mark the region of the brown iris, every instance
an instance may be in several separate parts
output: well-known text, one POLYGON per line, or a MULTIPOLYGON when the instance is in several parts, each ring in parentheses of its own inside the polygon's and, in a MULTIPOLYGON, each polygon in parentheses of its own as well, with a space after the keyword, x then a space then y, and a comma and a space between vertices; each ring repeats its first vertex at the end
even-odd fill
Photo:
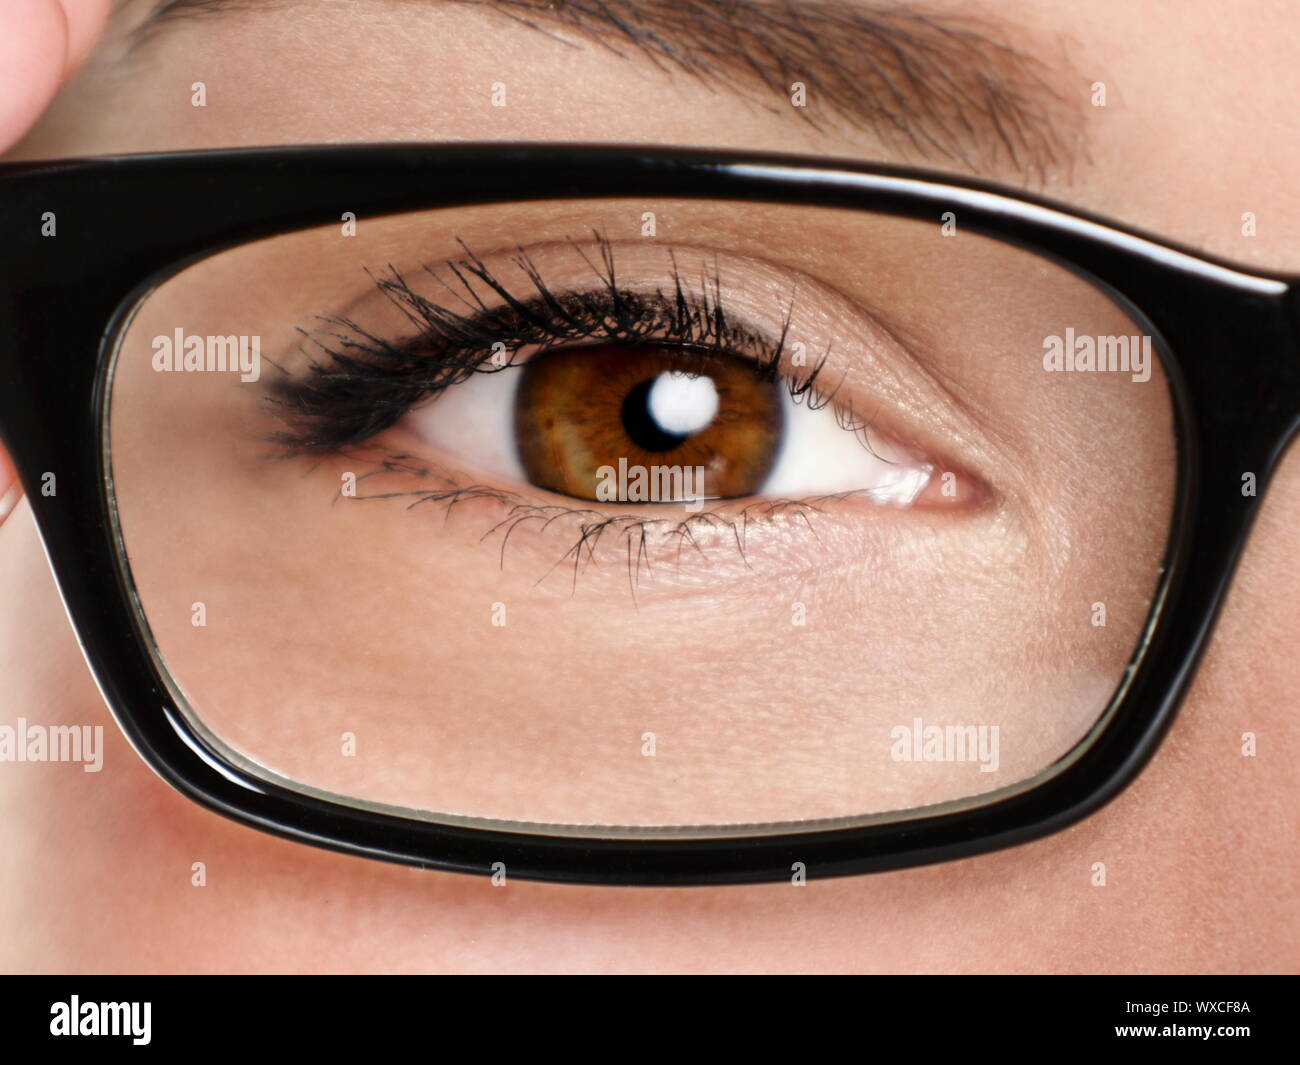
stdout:
MULTIPOLYGON (((582 499, 609 499, 597 490, 611 470, 649 470, 651 478, 671 468, 699 471, 704 485, 689 490, 708 497, 740 497, 757 493, 772 467, 780 444, 782 425, 781 384, 761 375, 754 361, 736 356, 649 344, 636 346, 607 345, 564 349, 536 355, 524 365, 515 403, 515 428, 520 458, 527 478, 535 485, 582 499)), ((634 493, 616 498, 644 501, 634 493)))

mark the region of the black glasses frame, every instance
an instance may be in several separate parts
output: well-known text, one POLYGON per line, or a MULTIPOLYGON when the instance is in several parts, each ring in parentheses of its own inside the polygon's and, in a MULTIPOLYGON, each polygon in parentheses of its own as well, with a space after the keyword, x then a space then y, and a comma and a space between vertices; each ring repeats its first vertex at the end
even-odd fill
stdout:
POLYGON ((404 144, 193 152, 0 164, 0 437, 15 461, 73 626, 108 705, 135 749, 162 778, 196 802, 238 821, 287 838, 357 855, 459 872, 490 874, 500 862, 511 877, 627 885, 720 884, 788 879, 800 862, 808 878, 881 871, 968 856, 1042 837, 1089 815, 1120 792, 1152 757, 1190 683, 1271 473, 1300 423, 1300 276, 1272 277, 1197 254, 1018 191, 918 170, 794 156, 663 148, 522 144, 404 144), (1178 482, 1168 551, 1150 622, 1115 698, 1090 736, 1037 783, 954 804, 851 825, 775 825, 772 835, 718 834, 717 838, 591 838, 438 823, 333 802, 262 779, 228 760, 191 727, 151 651, 115 529, 106 443, 108 369, 119 334, 149 291, 180 269, 229 246, 339 219, 505 201, 641 196, 718 199, 860 209, 934 221, 953 211, 958 229, 981 233, 1044 255, 1097 285, 1147 327, 1162 355, 1178 432, 1178 482), (1245 474, 1256 476, 1255 495, 1242 490, 1245 474))

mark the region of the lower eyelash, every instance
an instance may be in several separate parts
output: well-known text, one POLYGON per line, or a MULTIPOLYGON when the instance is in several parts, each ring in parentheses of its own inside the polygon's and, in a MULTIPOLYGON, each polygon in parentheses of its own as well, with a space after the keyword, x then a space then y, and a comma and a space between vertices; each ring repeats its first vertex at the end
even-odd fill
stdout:
MULTIPOLYGON (((270 398, 283 426, 268 437, 287 457, 360 444, 388 428, 412 408, 480 372, 491 373, 511 368, 522 349, 546 350, 581 342, 654 343, 689 348, 701 354, 741 354, 754 363, 756 374, 771 380, 782 377, 793 398, 816 410, 831 403, 838 388, 826 393, 815 390, 827 355, 802 374, 780 373, 794 304, 787 310, 780 335, 773 339, 729 318, 724 309, 718 272, 702 276, 697 291, 688 288, 672 256, 672 291, 636 292, 617 283, 613 245, 599 233, 593 235, 601 256, 597 265, 576 242, 569 242, 591 267, 600 285, 596 289, 553 293, 524 248, 513 259, 534 290, 525 298, 512 293, 462 240, 465 258, 443 262, 447 278, 426 265, 422 271, 467 308, 464 314, 418 294, 391 264, 383 277, 368 273, 378 290, 415 326, 415 335, 399 342, 379 337, 347 317, 325 316, 315 336, 300 328, 298 332, 317 352, 300 349, 308 360, 307 374, 272 382, 270 398), (500 303, 490 308, 484 298, 490 292, 500 303), (494 361, 507 351, 510 358, 503 364, 494 361)), ((857 430, 865 443, 866 423, 857 422, 851 411, 835 408, 843 428, 857 430)))
POLYGON ((356 451, 335 450, 339 457, 374 465, 374 469, 355 478, 358 490, 365 481, 388 475, 435 478, 446 483, 444 487, 377 492, 345 496, 340 488, 335 498, 353 501, 406 500, 407 511, 428 504, 445 507, 444 522, 460 504, 486 499, 505 508, 506 514, 483 534, 481 542, 500 534, 500 565, 504 569, 506 552, 512 533, 535 521, 543 530, 559 523, 577 523, 577 540, 535 581, 539 585, 563 566, 571 566, 574 591, 580 574, 597 563, 596 548, 611 539, 623 545, 627 560, 629 589, 634 601, 643 571, 653 572, 652 539, 668 544, 675 542, 675 564, 680 567, 682 550, 690 549, 704 555, 699 536, 722 533, 720 540, 734 548, 747 568, 746 537, 750 526, 784 515, 802 523, 816 540, 812 519, 831 503, 866 494, 871 490, 846 491, 801 499, 762 499, 726 504, 679 518, 639 517, 627 513, 611 515, 591 508, 530 501, 524 493, 469 482, 462 484, 432 463, 408 453, 391 452, 371 459, 356 451))

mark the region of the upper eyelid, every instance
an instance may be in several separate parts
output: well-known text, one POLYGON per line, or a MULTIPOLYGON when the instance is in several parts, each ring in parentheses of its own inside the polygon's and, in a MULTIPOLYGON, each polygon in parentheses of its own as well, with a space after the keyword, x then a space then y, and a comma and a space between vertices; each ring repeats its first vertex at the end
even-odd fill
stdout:
MULTIPOLYGON (((387 380, 405 383, 411 407, 427 394, 444 392, 473 372, 483 372, 491 357, 487 344, 496 333, 484 323, 478 348, 448 344, 450 355, 420 354, 433 338, 418 334, 392 341, 342 315, 325 318, 325 330, 309 338, 334 365, 297 379, 282 379, 272 393, 291 425, 296 417, 299 427, 271 437, 291 450, 310 450, 325 444, 308 444, 318 413, 322 420, 338 421, 321 390, 330 390, 338 379, 352 404, 358 403, 357 391, 367 379, 373 387, 387 380), (353 340, 371 344, 371 362, 346 350, 353 340), (424 379, 411 372, 409 365, 428 357, 430 372, 424 379), (400 365, 386 370, 373 359, 391 357, 400 365)), ((707 335, 688 331, 659 335, 651 326, 659 323, 636 315, 632 320, 640 330, 635 336, 615 336, 599 317, 570 335, 556 339, 546 315, 554 312, 555 303, 577 293, 557 293, 550 303, 538 295, 524 302, 528 312, 535 311, 539 335, 533 344, 516 347, 502 370, 518 364, 517 354, 524 348, 570 347, 582 341, 692 343, 707 347, 707 335)), ((784 376, 791 396, 808 397, 809 405, 822 406, 830 399, 813 401, 811 391, 822 369, 818 363, 797 377, 779 366, 783 336, 767 337, 760 329, 718 319, 714 350, 730 353, 745 346, 768 347, 766 367, 773 377, 784 376)), ((602 310, 597 299, 602 293, 613 303, 618 296, 629 309, 633 298, 644 299, 654 306, 645 309, 683 311, 687 317, 667 325, 702 323, 706 330, 713 326, 707 300, 697 300, 694 293, 676 294, 684 299, 680 306, 660 292, 638 292, 591 289, 581 294, 595 313, 602 310)), ((509 304, 479 312, 471 318, 476 324, 489 322, 495 312, 509 312, 509 304)), ((357 440, 336 429, 351 444, 357 440)), ((850 413, 846 428, 855 423, 850 413)))
MULTIPOLYGON (((926 343, 890 311, 856 292, 850 295, 822 279, 779 261, 689 241, 648 243, 642 240, 622 238, 608 241, 622 280, 628 280, 627 269, 645 251, 709 260, 719 259, 742 273, 756 268, 780 274, 787 282, 776 310, 783 314, 792 288, 797 296, 794 307, 797 316, 833 302, 841 315, 851 316, 860 331, 848 343, 829 341, 829 358, 820 383, 850 381, 845 396, 863 392, 859 409, 880 405, 908 422, 918 444, 939 454, 958 451, 992 467, 1014 461, 1002 442, 988 432, 983 419, 935 369, 942 360, 926 358, 926 343)), ((555 256, 568 257, 570 267, 580 261, 573 257, 575 239, 569 237, 528 241, 524 247, 534 260, 549 264, 555 256)), ((498 270, 521 252, 520 242, 494 243, 487 252, 475 247, 474 254, 491 269, 498 270)), ((343 314, 352 314, 374 305, 379 294, 370 286, 344 305, 343 314)), ((731 316, 742 317, 735 292, 728 291, 726 300, 731 316)), ((419 263, 398 268, 406 276, 415 276, 425 267, 419 263)), ((807 350, 810 365, 820 360, 826 348, 807 350)), ((750 325, 771 334, 749 315, 750 325)))

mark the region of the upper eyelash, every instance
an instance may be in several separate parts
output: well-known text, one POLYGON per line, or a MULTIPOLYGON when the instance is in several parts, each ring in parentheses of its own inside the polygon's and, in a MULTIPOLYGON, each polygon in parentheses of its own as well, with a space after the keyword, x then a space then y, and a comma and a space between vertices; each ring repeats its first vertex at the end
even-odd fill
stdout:
MULTIPOLYGON (((831 404, 838 388, 822 394, 814 390, 829 352, 803 373, 781 373, 794 303, 786 311, 779 336, 773 339, 729 318, 724 309, 718 272, 702 274, 698 294, 686 285, 671 250, 672 289, 647 292, 622 287, 616 274, 613 245, 601 233, 593 233, 601 258, 596 264, 575 241, 568 241, 593 269, 598 288, 553 293, 527 251, 518 247, 512 260, 526 276, 533 291, 527 297, 512 293, 459 237, 464 258, 443 262, 448 278, 426 265, 421 270, 466 309, 461 312, 417 293, 393 265, 380 277, 366 270, 377 288, 414 326, 415 334, 400 341, 384 339, 345 316, 322 316, 317 334, 297 330, 317 354, 301 348, 309 363, 306 376, 280 378, 271 385, 270 402, 277 407, 284 428, 269 435, 289 456, 360 444, 391 426, 413 407, 480 372, 497 372, 511 367, 523 348, 549 349, 582 341, 675 343, 705 355, 744 352, 760 377, 771 380, 782 377, 793 398, 815 409, 831 404), (490 364, 503 345, 509 357, 503 365, 490 364), (491 307, 484 301, 484 287, 501 302, 491 307)), ((868 422, 857 422, 850 409, 835 408, 841 427, 857 432, 866 447, 868 422)))

